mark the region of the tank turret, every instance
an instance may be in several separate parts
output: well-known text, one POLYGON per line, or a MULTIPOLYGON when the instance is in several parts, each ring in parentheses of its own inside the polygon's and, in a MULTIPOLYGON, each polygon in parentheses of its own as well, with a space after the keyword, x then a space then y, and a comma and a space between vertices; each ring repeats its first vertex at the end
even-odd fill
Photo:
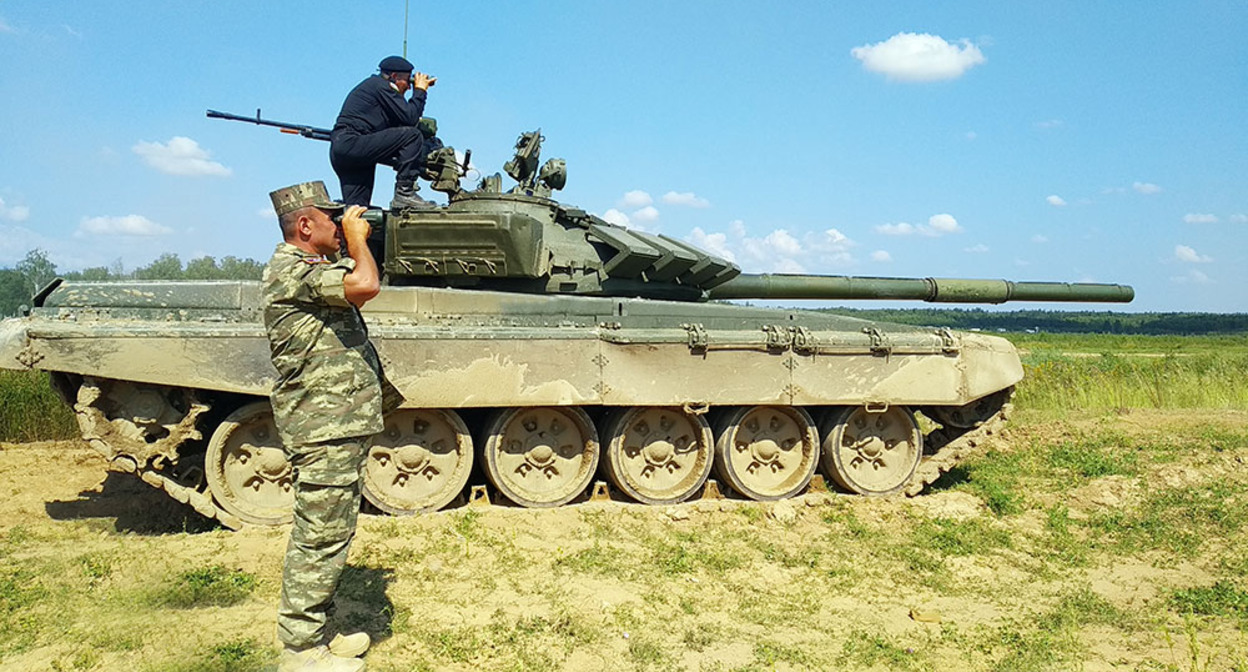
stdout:
MULTIPOLYGON (((476 191, 461 190, 456 180, 441 179, 433 187, 448 194, 449 204, 443 208, 368 213, 384 242, 383 267, 391 285, 416 284, 522 292, 635 297, 695 301, 712 299, 911 300, 932 302, 1000 304, 1009 301, 1086 302, 1130 302, 1135 294, 1129 285, 933 278, 887 278, 809 275, 744 275, 736 264, 675 238, 621 227, 579 209, 553 201, 550 194, 566 184, 566 163, 554 158, 538 168, 543 138, 538 130, 522 134, 516 144, 516 155, 504 168, 518 184, 504 193, 498 173, 482 179, 476 191)), ((444 149, 430 159, 430 174, 446 175, 462 169, 452 149, 444 149)))

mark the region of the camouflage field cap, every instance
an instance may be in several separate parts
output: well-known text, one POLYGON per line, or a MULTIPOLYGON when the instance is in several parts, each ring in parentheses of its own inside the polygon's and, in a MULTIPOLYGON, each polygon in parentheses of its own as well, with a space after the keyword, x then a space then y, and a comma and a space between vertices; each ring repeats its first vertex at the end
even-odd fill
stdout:
POLYGON ((331 200, 323 181, 312 181, 298 184, 271 192, 270 197, 275 211, 278 217, 305 207, 312 206, 325 210, 340 210, 345 208, 345 204, 331 200))

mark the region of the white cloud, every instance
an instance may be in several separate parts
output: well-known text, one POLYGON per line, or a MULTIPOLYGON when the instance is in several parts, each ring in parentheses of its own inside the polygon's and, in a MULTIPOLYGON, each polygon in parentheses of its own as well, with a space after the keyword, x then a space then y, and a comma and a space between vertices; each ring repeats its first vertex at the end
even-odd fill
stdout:
POLYGON ((210 160, 210 153, 201 147, 192 139, 176 135, 166 144, 142 141, 132 147, 132 151, 142 157, 145 163, 159 171, 167 174, 187 176, 230 176, 231 170, 219 163, 210 160))
POLYGON ((845 245, 852 245, 850 239, 835 228, 829 228, 824 233, 824 238, 819 242, 825 245, 835 247, 845 245))
POLYGON ((257 216, 261 218, 268 219, 276 219, 276 215, 272 205, 260 208, 255 211, 257 216))
POLYGON ((1195 269, 1189 269, 1185 275, 1179 276, 1173 276, 1169 279, 1176 284, 1209 284, 1213 282, 1209 276, 1202 272, 1195 269))
POLYGON ((890 253, 884 250, 879 250, 871 252, 870 257, 873 261, 880 262, 891 262, 892 260, 890 253))
POLYGON ((1063 121, 1056 119, 1052 119, 1050 120, 1042 121, 1035 124, 1036 128, 1047 130, 1057 128, 1063 126, 1063 121))
POLYGON ((0 197, 0 219, 18 222, 24 221, 29 218, 30 210, 28 206, 10 206, 0 197))
POLYGON ((978 136, 976 132, 972 131, 969 131, 964 134, 965 140, 972 141, 976 140, 978 136))
POLYGON ((896 224, 887 223, 875 227, 876 231, 882 234, 887 235, 899 236, 910 235, 916 232, 916 227, 906 222, 901 222, 896 224))
POLYGON ((1036 234, 1031 237, 1031 242, 1038 244, 1043 244, 1048 242, 1048 238, 1045 236, 1040 234, 1036 234))
POLYGON ((16 33, 17 31, 12 27, 2 18, 0 18, 0 33, 16 33))
POLYGON ((930 216, 927 225, 914 225, 904 222, 894 224, 888 223, 876 226, 875 231, 884 235, 899 236, 904 236, 916 234, 932 237, 936 237, 951 233, 957 233, 963 230, 954 217, 946 213, 930 216))
POLYGON ((946 80, 958 78, 971 68, 986 61, 978 48, 967 40, 961 40, 956 44, 951 44, 940 37, 928 34, 900 33, 883 42, 852 48, 851 55, 862 62, 867 70, 883 74, 890 80, 914 82, 946 80))
POLYGON ((1175 257, 1181 261, 1189 263, 1209 263, 1213 261, 1211 257, 1199 254, 1194 248, 1183 245, 1176 245, 1174 251, 1175 257))
POLYGON ((603 220, 615 225, 627 227, 630 225, 630 219, 626 214, 614 208, 608 210, 601 216, 603 220))
POLYGON ((687 240, 699 247, 703 248, 724 259, 735 263, 736 257, 732 250, 728 249, 727 239, 727 235, 723 233, 706 233, 699 227, 695 227, 691 233, 687 240))
POLYGON ((728 233, 707 233, 698 227, 694 229, 687 240, 720 256, 738 263, 749 272, 792 273, 806 273, 808 269, 818 269, 821 273, 830 268, 849 266, 854 261, 848 250, 855 244, 837 229, 829 228, 823 231, 796 235, 785 229, 777 229, 760 238, 747 236, 743 223, 738 220, 730 224, 728 233))
POLYGON ((955 233, 963 230, 954 217, 946 213, 931 216, 929 219, 929 227, 933 233, 924 235, 942 235, 948 233, 955 233))
POLYGON ((172 229, 154 222, 141 215, 132 215, 116 217, 104 216, 83 218, 79 228, 75 234, 80 236, 84 234, 103 235, 155 236, 171 233, 172 229))
POLYGON ((769 272, 783 274, 804 274, 808 273, 806 267, 795 259, 785 257, 776 260, 769 272))
POLYGON ((964 248, 964 252, 969 253, 976 254, 980 254, 990 252, 989 247, 981 243, 970 247, 964 248))
POLYGON ((659 211, 652 206, 647 206, 635 211, 630 215, 630 219, 635 222, 642 223, 650 223, 658 220, 660 215, 659 211))
POLYGON ((661 198, 662 202, 673 205, 679 205, 696 208, 706 208, 710 206, 709 201, 703 198, 698 197, 692 192, 679 192, 669 191, 661 198))
POLYGON ((1214 214, 1202 213, 1189 213, 1184 216, 1183 221, 1190 224, 1207 224, 1219 222, 1219 218, 1214 214))
POLYGON ((1059 196, 1054 194, 1049 196, 1044 199, 1051 205, 1057 207, 1062 207, 1067 205, 1067 203, 1064 199, 1059 196))
POLYGON ((784 229, 778 229, 767 235, 762 241, 764 245, 774 251, 786 256, 793 256, 803 253, 802 244, 784 229))
POLYGON ((636 209, 651 205, 653 201, 652 197, 647 192, 640 190, 633 190, 625 193, 617 203, 618 207, 625 209, 636 209))
POLYGON ((1238 224, 1243 224, 1248 223, 1248 214, 1236 214, 1230 216, 1229 219, 1230 222, 1238 224))
POLYGON ((1161 192, 1162 188, 1156 184, 1140 182, 1133 182, 1132 188, 1138 193, 1146 195, 1156 194, 1161 192))

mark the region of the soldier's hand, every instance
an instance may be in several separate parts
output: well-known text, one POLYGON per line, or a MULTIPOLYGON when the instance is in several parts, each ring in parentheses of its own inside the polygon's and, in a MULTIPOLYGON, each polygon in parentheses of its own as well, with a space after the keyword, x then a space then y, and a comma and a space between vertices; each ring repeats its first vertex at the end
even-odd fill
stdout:
POLYGON ((411 81, 413 89, 427 90, 436 83, 437 78, 433 77, 421 72, 414 72, 411 81))
POLYGON ((343 216, 341 224, 345 241, 353 241, 362 242, 366 240, 371 230, 371 225, 360 216, 365 212, 366 208, 360 205, 352 205, 348 206, 343 216))

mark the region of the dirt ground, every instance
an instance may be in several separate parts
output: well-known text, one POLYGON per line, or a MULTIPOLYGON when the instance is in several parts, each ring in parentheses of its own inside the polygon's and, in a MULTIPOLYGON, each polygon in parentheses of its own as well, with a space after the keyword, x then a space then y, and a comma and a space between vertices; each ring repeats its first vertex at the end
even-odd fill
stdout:
MULTIPOLYGON (((584 670, 1009 669, 1010 633, 1025 639, 1060 597, 1080 589, 1143 621, 1127 629, 1111 623, 1081 624, 1074 633, 1079 653, 1056 669, 1106 670, 1233 669, 1246 641, 1244 631, 1221 622, 1193 625, 1156 607, 1174 588, 1213 582, 1220 576, 1211 556, 1183 557, 1154 553, 1094 557, 1082 567, 1053 566, 1040 559, 1044 507, 1060 501, 1074 518, 1135 506, 1150 483, 1178 487, 1243 476, 1248 447, 1241 443, 1212 455, 1187 454, 1149 467, 1140 477, 1107 476, 1036 496, 1037 504, 1018 515, 995 517, 980 498, 962 489, 938 489, 914 498, 865 499, 818 491, 775 505, 713 499, 664 508, 596 501, 542 512, 502 506, 468 507, 421 517, 363 516, 334 623, 342 628, 363 628, 379 639, 368 657, 371 670, 547 669, 584 670), (931 582, 914 573, 888 541, 897 530, 921 527, 925 521, 979 521, 986 530, 1003 530, 1017 541, 989 552, 945 555, 931 582)), ((36 577, 62 614, 33 630, 27 642, 0 650, 0 669, 243 669, 202 664, 222 642, 245 641, 271 647, 285 528, 224 531, 130 476, 105 473, 103 459, 81 441, 0 445, 0 534, 11 540, 3 562, 40 569, 36 577), (256 576, 255 591, 238 605, 177 610, 154 608, 142 597, 182 572, 217 564, 256 576)), ((1242 438, 1248 426, 1244 412, 1137 412, 1084 422, 1083 429, 1149 440, 1191 427, 1216 427, 1242 438)), ((995 450, 1018 450, 1071 433, 1069 422, 1040 423, 1007 433, 995 450)))

